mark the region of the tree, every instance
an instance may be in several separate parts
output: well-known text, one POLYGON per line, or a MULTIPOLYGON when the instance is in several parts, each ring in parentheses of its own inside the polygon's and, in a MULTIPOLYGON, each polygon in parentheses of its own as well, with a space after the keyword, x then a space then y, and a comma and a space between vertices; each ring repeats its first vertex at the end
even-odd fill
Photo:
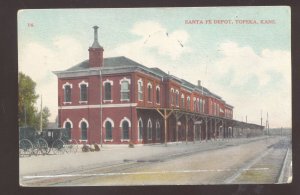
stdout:
MULTIPOLYGON (((50 111, 48 107, 44 107, 42 110, 42 128, 46 128, 47 127, 49 122, 48 118, 51 116, 50 111)), ((41 112, 40 111, 36 113, 35 117, 35 121, 33 127, 38 130, 40 129, 40 114, 41 112)))
MULTIPOLYGON (((38 111, 38 110, 35 106, 37 100, 39 96, 37 95, 35 91, 36 83, 28 76, 23 73, 21 73, 20 71, 18 80, 19 88, 19 100, 18 104, 19 120, 19 127, 29 126, 33 127, 37 130, 41 129, 40 128, 40 115, 41 111, 38 111)), ((42 112, 42 128, 46 128, 48 124, 49 120, 48 119, 51 115, 48 107, 43 107, 42 112)))
POLYGON ((19 116, 19 125, 20 127, 27 126, 33 126, 36 121, 36 113, 37 111, 34 105, 36 101, 39 96, 37 95, 35 91, 36 83, 28 76, 20 72, 18 76, 20 77, 18 78, 19 92, 18 110, 19 116))

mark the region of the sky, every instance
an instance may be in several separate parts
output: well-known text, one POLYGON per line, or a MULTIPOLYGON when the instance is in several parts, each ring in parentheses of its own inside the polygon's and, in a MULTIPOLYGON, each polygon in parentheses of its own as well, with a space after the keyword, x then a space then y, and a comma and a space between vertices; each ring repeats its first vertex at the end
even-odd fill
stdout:
POLYGON ((18 11, 18 51, 19 71, 28 75, 37 83, 36 92, 43 96, 43 106, 47 106, 51 113, 50 121, 54 121, 58 113, 57 102, 57 78, 53 71, 66 69, 78 63, 88 59, 88 48, 93 44, 93 26, 99 26, 98 35, 100 44, 104 49, 104 57, 125 56, 148 67, 158 67, 164 71, 195 84, 200 80, 203 86, 219 96, 229 104, 234 106, 234 119, 247 122, 260 124, 261 114, 265 125, 268 113, 270 127, 291 127, 291 31, 290 8, 286 6, 271 6, 267 7, 228 7, 158 8, 78 9, 64 9, 22 10, 18 11))

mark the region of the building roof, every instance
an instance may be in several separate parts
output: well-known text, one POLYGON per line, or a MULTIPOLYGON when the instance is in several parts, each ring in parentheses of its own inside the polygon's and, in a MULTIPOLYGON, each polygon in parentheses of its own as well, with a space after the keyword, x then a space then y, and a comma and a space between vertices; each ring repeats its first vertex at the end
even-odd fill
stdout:
MULTIPOLYGON (((168 74, 162 70, 156 67, 150 68, 147 67, 124 56, 117 56, 119 57, 114 57, 104 58, 104 61, 102 69, 104 73, 114 73, 117 69, 115 68, 122 69, 126 69, 133 70, 137 68, 139 68, 143 70, 156 76, 164 78, 164 77, 168 77, 169 78, 174 79, 180 82, 182 86, 192 91, 195 90, 202 92, 207 95, 220 99, 222 99, 221 97, 213 93, 206 88, 202 86, 195 85, 187 81, 168 74)), ((82 71, 90 69, 89 64, 89 60, 85 60, 78 64, 62 72, 71 72, 82 71)))

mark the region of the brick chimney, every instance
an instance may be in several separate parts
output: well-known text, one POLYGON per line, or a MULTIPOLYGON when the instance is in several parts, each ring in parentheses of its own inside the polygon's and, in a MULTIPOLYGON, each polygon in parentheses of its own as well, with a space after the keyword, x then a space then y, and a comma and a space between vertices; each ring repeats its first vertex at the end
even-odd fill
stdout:
POLYGON ((92 67, 102 67, 103 65, 103 51, 104 51, 103 47, 99 44, 98 39, 98 26, 94 26, 94 41, 92 45, 89 49, 89 66, 92 67))
POLYGON ((198 87, 202 86, 201 85, 201 80, 198 80, 198 87))

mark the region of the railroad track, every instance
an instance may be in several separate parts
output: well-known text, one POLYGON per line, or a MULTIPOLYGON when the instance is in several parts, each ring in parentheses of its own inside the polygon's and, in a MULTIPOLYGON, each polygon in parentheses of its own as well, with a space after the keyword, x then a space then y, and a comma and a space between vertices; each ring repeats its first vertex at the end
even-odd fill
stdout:
MULTIPOLYGON (((248 142, 238 143, 233 144, 227 141, 219 142, 220 145, 214 145, 214 147, 206 148, 198 148, 191 151, 187 151, 160 156, 161 155, 153 156, 148 158, 130 159, 125 159, 122 161, 116 162, 113 164, 100 165, 92 167, 89 167, 85 170, 76 170, 64 172, 58 173, 60 174, 44 175, 22 176, 22 184, 26 186, 52 186, 82 184, 85 179, 102 176, 123 175, 128 173, 132 169, 140 168, 166 161, 189 156, 203 152, 206 152, 212 150, 219 150, 225 147, 230 147, 243 144, 246 144, 256 140, 249 140, 248 142)), ((249 163, 242 168, 244 170, 248 169, 252 167, 272 150, 278 146, 278 142, 269 147, 268 152, 254 162, 249 163)), ((232 178, 227 180, 225 183, 234 183, 242 174, 243 170, 241 173, 232 172, 232 178)))

